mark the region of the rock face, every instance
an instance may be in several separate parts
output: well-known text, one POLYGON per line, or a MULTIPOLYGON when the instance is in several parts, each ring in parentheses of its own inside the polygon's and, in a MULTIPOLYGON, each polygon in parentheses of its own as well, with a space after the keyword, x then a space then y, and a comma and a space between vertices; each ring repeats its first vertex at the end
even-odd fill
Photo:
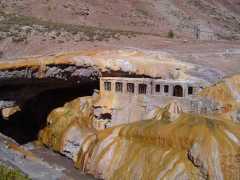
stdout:
MULTIPOLYGON (((181 108, 175 101, 163 108, 157 108, 152 119, 133 123, 126 125, 122 125, 100 131, 93 130, 91 122, 94 118, 94 104, 99 100, 100 96, 96 95, 92 97, 80 98, 68 103, 63 107, 55 110, 51 113, 48 119, 49 124, 40 134, 40 140, 45 144, 73 159, 76 167, 87 173, 93 174, 96 178, 111 179, 190 179, 234 179, 238 178, 240 167, 238 160, 239 156, 240 138, 240 125, 228 118, 227 113, 221 113, 209 116, 204 116, 195 114, 183 113, 181 108)), ((221 83, 208 89, 208 94, 212 94, 216 87, 222 89, 221 83)), ((225 98, 223 93, 218 101, 225 98)))
MULTIPOLYGON (((87 173, 91 173, 98 178, 109 179, 181 179, 238 179, 240 165, 238 161, 240 141, 240 125, 236 121, 239 115, 239 76, 237 75, 202 91, 200 95, 212 99, 222 105, 217 112, 206 116, 188 113, 184 112, 183 107, 174 101, 166 106, 156 108, 152 117, 144 121, 138 121, 145 114, 139 115, 138 109, 132 110, 133 116, 118 115, 114 116, 132 122, 126 125, 121 125, 99 131, 93 127, 94 118, 105 120, 113 117, 109 111, 120 104, 124 105, 124 99, 113 97, 103 97, 97 93, 92 96, 78 98, 51 112, 48 118, 47 125, 39 134, 39 139, 42 143, 72 159, 76 167, 87 173), (100 101, 105 101, 103 108, 98 106, 100 101)), ((209 77, 203 76, 194 76, 190 73, 195 70, 206 69, 192 64, 180 62, 167 55, 149 52, 145 53, 137 51, 102 51, 100 52, 76 53, 51 57, 42 63, 41 59, 29 60, 0 64, 0 71, 5 72, 7 77, 1 77, 6 80, 16 77, 15 83, 22 78, 28 79, 30 75, 38 80, 51 79, 67 82, 73 82, 81 83, 99 78, 99 76, 126 76, 141 77, 174 78, 179 80, 198 79, 210 84, 209 77), (178 73, 168 73, 178 69, 178 73)), ((148 99, 144 98, 138 101, 149 105, 148 99)))
POLYGON ((238 75, 234 75, 234 76, 227 78, 222 82, 219 83, 214 86, 204 89, 199 95, 204 96, 214 100, 220 103, 221 105, 218 110, 220 114, 225 116, 226 118, 231 119, 236 122, 240 121, 239 120, 240 101, 239 96, 240 98, 240 76, 238 75))
POLYGON ((216 70, 207 68, 206 67, 180 61, 170 55, 170 54, 162 52, 156 52, 125 49, 123 50, 101 50, 68 53, 42 57, 34 57, 4 62, 0 63, 0 90, 0 109, 3 108, 24 104, 29 99, 44 91, 52 89, 70 87, 80 85, 86 86, 86 84, 93 83, 97 84, 99 77, 104 76, 148 77, 157 78, 183 80, 198 80, 208 84, 215 82, 223 75, 216 70), (214 78, 212 78, 211 73, 215 74, 214 78), (191 72, 198 72, 196 75, 191 72), (16 87, 17 91, 12 87, 16 87), (205 74, 211 74, 208 76, 205 74))
POLYGON ((183 113, 183 109, 182 108, 179 104, 179 103, 175 101, 176 102, 173 102, 166 106, 167 111, 169 114, 169 120, 173 122, 174 121, 177 119, 179 118, 177 117, 181 116, 179 115, 183 113))
POLYGON ((66 104, 63 108, 57 108, 49 115, 48 120, 48 126, 44 130, 40 132, 40 140, 45 144, 46 144, 55 150, 63 153, 70 157, 74 157, 75 155, 71 150, 75 152, 77 148, 81 145, 81 137, 82 137, 95 130, 92 128, 93 110, 92 104, 95 101, 97 97, 82 97, 84 98, 79 98, 71 102, 66 104), (69 130, 70 134, 67 133, 69 130), (66 145, 66 147, 62 145, 66 145), (79 140, 80 137, 80 142, 79 140))

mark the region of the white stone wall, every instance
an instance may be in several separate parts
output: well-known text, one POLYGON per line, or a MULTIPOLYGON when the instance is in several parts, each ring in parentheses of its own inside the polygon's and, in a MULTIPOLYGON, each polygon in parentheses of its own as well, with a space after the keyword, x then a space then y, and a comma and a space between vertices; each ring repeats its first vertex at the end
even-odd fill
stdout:
POLYGON ((101 97, 103 104, 97 104, 102 106, 102 112, 111 111, 112 117, 111 122, 112 126, 134 122, 148 119, 153 110, 159 107, 163 107, 170 103, 174 101, 178 101, 184 112, 199 113, 208 113, 214 110, 214 107, 211 101, 204 99, 199 98, 195 99, 189 98, 181 98, 168 96, 138 95, 132 95, 120 93, 116 94, 110 93, 101 97), (112 106, 108 107, 109 106, 103 103, 105 102, 106 102, 112 106), (107 110, 103 108, 110 108, 107 110))
MULTIPOLYGON (((100 92, 104 92, 105 91, 104 86, 104 82, 111 82, 112 89, 111 89, 111 93, 117 93, 119 93, 115 91, 115 82, 119 82, 123 83, 123 93, 128 93, 127 90, 127 83, 134 83, 135 87, 135 90, 134 95, 138 95, 138 88, 139 84, 146 84, 147 86, 147 91, 146 95, 152 95, 159 96, 157 95, 166 96, 173 96, 174 87, 177 86, 181 86, 183 90, 183 97, 191 97, 196 95, 201 89, 204 85, 199 82, 187 81, 166 80, 159 79, 143 78, 133 78, 115 77, 102 77, 100 80, 100 92), (193 94, 191 95, 188 94, 188 87, 191 87, 189 86, 193 87, 193 94), (160 93, 156 92, 155 90, 155 86, 159 84, 160 86, 160 93), (168 93, 164 92, 164 86, 166 85, 170 88, 169 89, 168 93)), ((110 92, 106 92, 109 93, 110 93, 110 92)))
MULTIPOLYGON (((197 83, 185 81, 174 81, 158 80, 146 78, 102 78, 100 81, 100 89, 101 101, 98 105, 98 107, 102 107, 101 111, 104 112, 108 111, 112 113, 111 125, 107 126, 113 126, 147 119, 152 112, 154 110, 159 107, 163 107, 172 102, 173 101, 178 101, 182 108, 184 112, 201 113, 208 113, 214 110, 215 106, 211 101, 196 96, 197 91, 199 91, 202 85, 197 83), (174 86, 178 85, 182 86, 183 90, 183 97, 177 97, 173 96, 173 92, 174 86), (146 94, 138 94, 138 84, 147 84, 147 90, 146 94), (123 82, 123 92, 115 92, 115 82, 123 82), (134 93, 127 92, 127 83, 134 83, 135 86, 134 93), (104 82, 111 82, 111 91, 105 91, 104 86, 104 82), (193 87, 194 93, 193 95, 188 95, 188 89, 189 85, 193 87), (155 92, 155 86, 160 83, 160 93, 155 92), (169 89, 168 93, 164 93, 164 85, 168 85, 169 89)), ((106 122, 101 120, 97 126, 102 126, 99 128, 105 128, 103 127, 106 122)))

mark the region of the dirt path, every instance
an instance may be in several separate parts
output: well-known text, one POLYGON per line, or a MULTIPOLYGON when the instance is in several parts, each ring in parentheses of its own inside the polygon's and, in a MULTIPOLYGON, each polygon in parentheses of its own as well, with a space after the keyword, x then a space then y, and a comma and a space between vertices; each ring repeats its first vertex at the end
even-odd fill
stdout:
POLYGON ((9 144, 15 144, 15 142, 1 134, 0 135, 0 161, 11 166, 11 167, 15 167, 27 175, 32 179, 39 180, 90 180, 94 179, 93 177, 84 175, 78 170, 74 168, 72 161, 64 157, 59 154, 54 153, 51 151, 43 147, 39 147, 37 148, 30 143, 25 147, 23 146, 25 149, 30 147, 32 153, 34 157, 30 158, 17 151, 16 151, 11 148, 9 148, 9 144))
POLYGON ((52 166, 58 166, 64 168, 63 173, 66 174, 69 179, 78 180, 93 180, 95 179, 91 176, 82 174, 82 172, 74 167, 72 160, 71 160, 66 157, 60 155, 60 154, 52 152, 51 150, 44 147, 39 147, 30 151, 32 152, 44 161, 46 161, 52 166))

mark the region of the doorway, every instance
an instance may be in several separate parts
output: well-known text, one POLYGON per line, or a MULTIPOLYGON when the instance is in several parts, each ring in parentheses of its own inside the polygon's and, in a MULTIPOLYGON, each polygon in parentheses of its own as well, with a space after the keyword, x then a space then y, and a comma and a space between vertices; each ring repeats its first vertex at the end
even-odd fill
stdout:
POLYGON ((178 85, 174 86, 173 96, 178 97, 183 97, 183 90, 182 86, 178 85))

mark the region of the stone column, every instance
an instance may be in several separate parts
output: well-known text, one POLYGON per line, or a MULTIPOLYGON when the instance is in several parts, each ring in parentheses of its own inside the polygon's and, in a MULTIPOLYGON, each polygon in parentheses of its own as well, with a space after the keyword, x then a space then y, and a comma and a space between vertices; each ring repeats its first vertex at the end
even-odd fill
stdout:
POLYGON ((122 81, 121 84, 122 82, 122 87, 123 89, 122 88, 123 92, 121 93, 126 94, 127 94, 127 81, 122 81))
POLYGON ((188 97, 189 96, 188 93, 188 85, 187 84, 183 84, 182 86, 183 90, 183 97, 188 97))
POLYGON ((175 84, 169 84, 168 87, 169 85, 169 89, 168 96, 173 96, 173 95, 175 84))
POLYGON ((101 77, 100 80, 100 94, 103 94, 105 90, 104 87, 104 81, 101 77))
POLYGON ((164 95, 164 84, 162 82, 160 85, 160 95, 164 95))
POLYGON ((111 91, 112 93, 116 93, 115 88, 116 88, 115 85, 116 81, 114 80, 110 81, 111 83, 111 91))
MULTIPOLYGON (((152 88, 151 81, 147 82, 146 83, 147 86, 146 95, 151 95, 152 88)), ((144 84, 145 84, 145 83, 144 82, 144 84)))
POLYGON ((134 85, 134 95, 138 95, 138 83, 134 83, 133 81, 134 85))

